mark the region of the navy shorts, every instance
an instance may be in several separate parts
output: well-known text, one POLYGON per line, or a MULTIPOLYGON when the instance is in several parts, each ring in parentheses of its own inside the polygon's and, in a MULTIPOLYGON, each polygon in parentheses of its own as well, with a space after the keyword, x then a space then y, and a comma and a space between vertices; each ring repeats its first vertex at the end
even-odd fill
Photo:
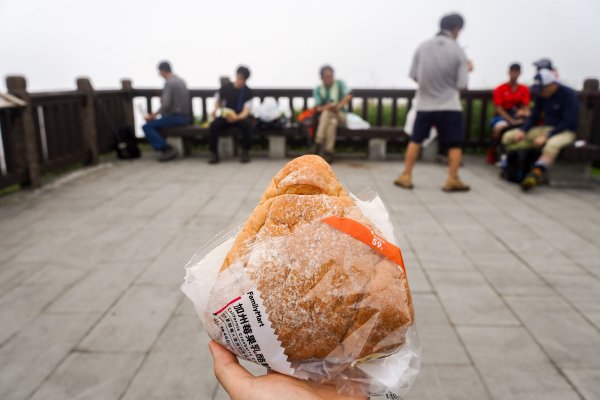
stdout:
POLYGON ((457 147, 462 147, 464 136, 463 124, 461 111, 418 111, 413 129, 411 141, 419 144, 429 137, 431 129, 434 126, 437 130, 440 143, 445 145, 450 148, 457 147))

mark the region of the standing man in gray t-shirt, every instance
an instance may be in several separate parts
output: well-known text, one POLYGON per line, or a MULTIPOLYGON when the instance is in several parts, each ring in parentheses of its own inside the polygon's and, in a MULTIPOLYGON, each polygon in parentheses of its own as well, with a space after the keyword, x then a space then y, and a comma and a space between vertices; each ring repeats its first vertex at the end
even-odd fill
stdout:
POLYGON ((160 152, 159 161, 168 161, 177 157, 177 150, 167 143, 160 133, 159 129, 190 124, 192 120, 192 116, 190 94, 184 81, 173 73, 170 64, 164 60, 158 66, 159 74, 165 81, 164 87, 161 98, 161 107, 155 112, 145 116, 146 124, 141 126, 148 141, 156 151, 160 152), (159 114, 162 118, 157 118, 159 114))
POLYGON ((417 114, 411 138, 405 156, 405 170, 394 182, 398 186, 408 189, 413 189, 412 171, 419 154, 422 142, 428 137, 432 126, 437 129, 441 145, 446 145, 449 149, 449 170, 448 179, 442 190, 450 192, 470 190, 468 186, 459 179, 458 172, 462 157, 463 132, 462 111, 459 91, 467 86, 467 76, 472 67, 456 40, 464 25, 464 20, 459 14, 452 14, 442 17, 440 24, 440 32, 433 38, 422 43, 415 53, 409 75, 419 85, 416 95, 416 106, 417 114))

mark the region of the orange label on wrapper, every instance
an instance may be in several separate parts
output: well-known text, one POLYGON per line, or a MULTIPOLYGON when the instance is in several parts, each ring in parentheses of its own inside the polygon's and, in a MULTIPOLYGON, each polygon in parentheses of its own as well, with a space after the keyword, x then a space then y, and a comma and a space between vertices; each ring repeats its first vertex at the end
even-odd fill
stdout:
POLYGON ((406 275, 406 272, 400 248, 390 243, 382 237, 364 225, 352 219, 339 217, 335 216, 331 216, 321 220, 325 223, 337 229, 362 242, 397 264, 401 267, 406 275))

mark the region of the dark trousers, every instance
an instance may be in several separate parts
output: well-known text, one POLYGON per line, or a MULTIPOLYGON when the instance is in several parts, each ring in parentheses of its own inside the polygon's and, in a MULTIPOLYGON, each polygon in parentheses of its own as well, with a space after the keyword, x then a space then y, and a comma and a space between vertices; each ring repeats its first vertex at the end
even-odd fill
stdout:
POLYGON ((218 136, 229 129, 229 128, 234 127, 238 128, 241 134, 241 145, 242 149, 249 150, 251 145, 251 128, 250 121, 247 119, 233 123, 229 123, 226 119, 219 117, 212 122, 209 129, 209 148, 212 153, 218 154, 218 136))

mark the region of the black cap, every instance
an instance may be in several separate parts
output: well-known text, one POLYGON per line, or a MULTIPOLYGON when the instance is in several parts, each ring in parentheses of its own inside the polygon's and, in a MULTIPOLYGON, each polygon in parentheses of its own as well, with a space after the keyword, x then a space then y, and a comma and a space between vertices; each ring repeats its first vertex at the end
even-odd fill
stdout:
POLYGON ((169 62, 165 61, 161 61, 158 66, 158 70, 164 72, 172 72, 171 66, 170 66, 169 62))
POLYGON ((544 69, 553 69, 552 61, 550 59, 546 58, 542 58, 532 64, 539 70, 544 69))
POLYGON ((460 14, 455 13, 449 14, 442 17, 440 21, 440 29, 445 30, 452 31, 456 29, 462 29, 464 26, 464 18, 460 14))

